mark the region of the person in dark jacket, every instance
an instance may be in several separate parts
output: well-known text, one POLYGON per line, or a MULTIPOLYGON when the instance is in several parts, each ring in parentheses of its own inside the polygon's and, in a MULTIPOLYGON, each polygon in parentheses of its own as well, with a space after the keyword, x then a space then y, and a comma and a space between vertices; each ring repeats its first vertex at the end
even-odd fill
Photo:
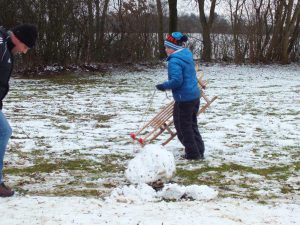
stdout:
POLYGON ((8 141, 12 133, 12 130, 2 110, 3 106, 3 100, 6 96, 9 90, 9 82, 11 75, 13 67, 13 55, 20 53, 26 53, 30 48, 34 47, 37 37, 37 29, 35 25, 29 24, 23 24, 15 27, 11 30, 7 32, 4 28, 0 27, 0 197, 8 197, 13 195, 14 191, 6 185, 4 184, 3 179, 2 173, 3 169, 3 163, 5 152, 7 147, 8 141))
POLYGON ((199 109, 200 99, 201 93, 198 84, 193 56, 191 52, 188 48, 184 48, 183 45, 188 39, 188 37, 180 32, 173 32, 172 34, 168 34, 164 43, 166 52, 168 56, 167 60, 168 62, 168 80, 161 84, 156 85, 156 89, 163 91, 168 90, 172 90, 173 97, 175 101, 173 112, 174 123, 178 138, 185 148, 185 154, 183 157, 186 159, 196 159, 194 160, 204 159, 205 146, 199 131, 197 121, 197 113, 199 109))

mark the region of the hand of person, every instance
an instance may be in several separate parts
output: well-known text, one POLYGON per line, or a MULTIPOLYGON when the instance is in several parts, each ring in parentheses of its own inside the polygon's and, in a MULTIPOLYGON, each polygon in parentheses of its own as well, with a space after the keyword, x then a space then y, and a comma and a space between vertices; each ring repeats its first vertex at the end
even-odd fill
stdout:
POLYGON ((164 89, 163 84, 160 84, 156 85, 156 88, 161 91, 165 91, 165 87, 164 89))

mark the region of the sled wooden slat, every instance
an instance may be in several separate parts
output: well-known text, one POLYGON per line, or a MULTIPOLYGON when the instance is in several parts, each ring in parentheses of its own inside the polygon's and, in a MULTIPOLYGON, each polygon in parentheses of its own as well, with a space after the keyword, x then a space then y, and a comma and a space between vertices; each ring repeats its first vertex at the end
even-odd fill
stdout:
POLYGON ((173 106, 174 102, 171 102, 166 106, 154 117, 147 123, 138 131, 134 134, 138 135, 141 132, 146 128, 150 126, 156 128, 160 126, 160 124, 164 123, 166 119, 164 118, 169 116, 168 114, 170 110, 170 108, 173 109, 173 106))
MULTIPOLYGON (((173 110, 175 102, 173 101, 172 101, 164 107, 148 122, 140 129, 135 133, 133 133, 130 135, 133 140, 136 140, 143 146, 153 141, 165 131, 167 131, 168 132, 170 136, 167 140, 162 143, 162 145, 166 145, 167 144, 178 134, 170 128, 173 126, 173 110)), ((206 102, 205 105, 201 106, 200 110, 199 110, 197 115, 199 116, 199 114, 204 113, 209 106, 217 99, 217 96, 214 96, 211 100, 206 96, 204 91, 202 89, 201 92, 201 98, 206 102)), ((201 73, 198 79, 199 85, 203 76, 203 73, 201 73)))
MULTIPOLYGON (((206 104, 203 106, 201 108, 198 112, 197 115, 199 116, 200 114, 205 112, 207 108, 211 105, 211 103, 217 99, 217 96, 215 96, 211 99, 213 100, 208 100, 206 104)), ((173 132, 169 138, 164 142, 162 144, 163 146, 169 143, 177 134, 177 132, 173 132)), ((207 100, 207 97, 203 94, 202 96, 205 100, 207 100), (204 95, 206 98, 203 97, 204 95)))

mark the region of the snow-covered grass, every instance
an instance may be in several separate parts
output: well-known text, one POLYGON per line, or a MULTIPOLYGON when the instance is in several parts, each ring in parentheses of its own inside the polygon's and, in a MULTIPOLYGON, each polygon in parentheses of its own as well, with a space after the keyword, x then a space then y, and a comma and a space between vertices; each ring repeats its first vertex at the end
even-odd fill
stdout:
MULTIPOLYGON (((23 220, 26 225, 32 221, 26 214, 36 218, 38 224, 99 224, 148 224, 222 224, 294 224, 299 218, 299 200, 300 118, 300 67, 296 65, 282 66, 278 65, 266 66, 232 66, 215 65, 202 68, 208 83, 206 94, 211 97, 217 94, 218 98, 207 111, 199 116, 199 127, 206 145, 205 161, 182 161, 179 156, 183 153, 183 148, 175 138, 165 148, 175 156, 177 170, 170 182, 180 185, 206 185, 220 193, 216 199, 209 201, 197 201, 179 200, 175 202, 148 202, 141 205, 120 203, 109 204, 102 199, 109 199, 112 191, 129 185, 124 174, 128 163, 138 151, 144 151, 136 144, 132 144, 129 134, 136 131, 164 105, 171 101, 171 93, 154 92, 156 84, 166 79, 166 69, 159 69, 128 73, 116 72, 110 74, 82 75, 68 75, 37 79, 14 79, 11 83, 11 91, 4 105, 4 111, 13 126, 13 135, 6 157, 5 178, 11 186, 17 189, 17 197, 6 199, 0 199, 0 209, 9 208, 9 213, 4 216, 8 224, 16 224, 23 220), (153 92, 155 99, 147 112, 153 92), (66 210, 66 214, 58 215, 62 210, 66 210), (72 221, 66 217, 76 215, 72 221), (14 210, 18 211, 18 216, 14 216, 14 210), (69 196, 63 198, 57 196, 69 196)), ((156 143, 160 143, 168 137, 163 134, 156 143)))

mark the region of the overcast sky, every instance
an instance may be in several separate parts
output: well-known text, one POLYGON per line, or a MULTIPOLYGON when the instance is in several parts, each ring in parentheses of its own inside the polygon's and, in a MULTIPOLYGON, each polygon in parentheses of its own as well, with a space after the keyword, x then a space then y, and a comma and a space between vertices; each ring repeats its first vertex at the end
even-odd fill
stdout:
POLYGON ((178 7, 177 5, 178 14, 189 14, 193 12, 193 13, 197 15, 199 11, 198 12, 198 7, 195 2, 195 0, 177 0, 178 7))
MULTIPOLYGON (((197 2, 194 0, 177 0, 178 7, 177 5, 178 14, 188 14, 193 13, 197 15, 199 14, 198 5, 194 2, 197 2)), ((226 4, 223 3, 221 6, 220 3, 217 3, 215 10, 216 13, 219 14, 224 14, 224 9, 226 8, 226 4)), ((206 7, 206 12, 209 13, 209 4, 207 4, 206 7)), ((209 1, 206 2, 209 3, 209 1)))

